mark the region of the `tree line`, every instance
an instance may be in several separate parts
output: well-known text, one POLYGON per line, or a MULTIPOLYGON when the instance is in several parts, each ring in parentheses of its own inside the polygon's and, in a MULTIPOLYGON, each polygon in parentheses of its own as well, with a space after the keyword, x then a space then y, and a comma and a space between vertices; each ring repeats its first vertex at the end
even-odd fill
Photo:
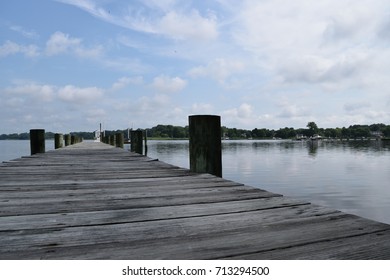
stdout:
POLYGON ((385 137, 390 137, 390 125, 381 124, 363 125, 352 125, 348 127, 324 128, 320 128, 313 122, 309 122, 306 128, 302 128, 296 129, 289 127, 281 128, 277 130, 259 129, 254 129, 251 131, 246 132, 249 137, 256 138, 273 138, 290 139, 295 138, 298 134, 306 137, 310 137, 316 134, 323 136, 321 137, 329 138, 350 139, 367 138, 380 136, 385 137))
MULTIPOLYGON (((275 138, 286 139, 292 139, 299 135, 310 137, 317 134, 327 138, 340 138, 345 139, 368 138, 378 135, 385 137, 390 137, 390 125, 381 124, 361 125, 352 125, 348 127, 336 128, 319 128, 315 122, 309 122, 305 128, 299 128, 297 129, 290 127, 281 128, 277 130, 264 128, 259 129, 257 128, 251 130, 234 128, 229 128, 222 125, 221 132, 221 138, 238 139, 271 139, 275 138)), ((167 139, 185 139, 189 138, 189 130, 188 126, 182 127, 183 126, 163 125, 160 124, 154 127, 146 129, 148 138, 167 139)), ((122 132, 127 136, 127 130, 118 130, 116 131, 105 131, 108 135, 120 132, 122 132)))
MULTIPOLYGON (((388 138, 390 137, 390 125, 386 125, 381 123, 368 125, 352 125, 348 127, 336 128, 319 128, 315 122, 309 122, 305 128, 299 128, 297 129, 290 127, 281 128, 276 130, 272 129, 262 128, 261 129, 255 128, 251 130, 234 128, 230 128, 223 126, 221 129, 221 137, 227 139, 271 139, 275 138, 284 139, 292 139, 299 135, 309 137, 318 134, 326 138, 333 138, 352 139, 376 137, 379 135, 388 138)), ((165 139, 187 139, 189 136, 189 131, 188 126, 182 127, 183 126, 163 125, 160 124, 154 127, 146 129, 148 138, 165 139)), ((17 140, 15 139, 25 140, 29 140, 29 133, 23 133, 19 134, 15 133, 13 134, 4 134, 0 135, 0 140, 17 140)), ((93 139, 95 135, 95 132, 71 132, 70 134, 78 136, 87 139, 93 139)), ((109 135, 117 133, 124 133, 126 138, 129 130, 117 130, 105 131, 106 135, 109 135)), ((46 132, 46 139, 54 138, 54 133, 50 132, 46 132)))
MULTIPOLYGON (((24 132, 24 133, 17 134, 19 133, 5 134, 1 134, 0 136, 0 140, 28 140, 30 139, 30 135, 28 132, 24 132)), ((84 139, 94 139, 95 133, 93 132, 71 132, 68 134, 74 135, 80 137, 84 139)), ((54 137, 55 133, 51 132, 45 132, 45 139, 54 139, 54 137)))
POLYGON ((299 128, 297 129, 290 127, 281 128, 277 130, 263 128, 261 129, 256 128, 252 130, 234 129, 236 128, 231 129, 227 128, 223 129, 223 136, 232 139, 241 139, 245 138, 260 139, 270 139, 274 138, 287 139, 293 139, 300 135, 307 137, 311 137, 315 134, 321 135, 322 137, 329 138, 352 139, 376 137, 376 136, 380 135, 384 137, 390 137, 390 125, 381 124, 363 125, 352 125, 348 127, 336 128, 319 128, 315 122, 309 122, 306 128, 299 128))

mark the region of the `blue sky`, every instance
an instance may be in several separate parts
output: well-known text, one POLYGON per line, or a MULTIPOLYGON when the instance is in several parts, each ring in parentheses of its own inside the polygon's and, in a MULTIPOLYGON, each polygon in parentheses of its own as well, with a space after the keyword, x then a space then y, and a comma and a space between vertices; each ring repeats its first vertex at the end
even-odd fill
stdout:
POLYGON ((165 0, 134 0, 130 1, 108 0, 13 0, 0 2, 0 133, 24 132, 32 128, 43 128, 52 132, 93 131, 102 123, 106 129, 145 128, 160 124, 187 125, 189 114, 220 114, 224 126, 252 129, 256 128, 305 127, 309 121, 315 121, 319 127, 340 127, 355 124, 390 123, 390 2, 385 0, 324 0, 320 1, 244 0, 187 1, 165 0))

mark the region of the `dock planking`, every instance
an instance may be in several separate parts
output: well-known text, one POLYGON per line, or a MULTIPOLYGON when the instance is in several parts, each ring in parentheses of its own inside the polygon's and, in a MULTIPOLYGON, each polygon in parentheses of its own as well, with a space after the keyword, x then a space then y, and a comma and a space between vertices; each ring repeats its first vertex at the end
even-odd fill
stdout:
POLYGON ((87 142, 44 153, 13 160, 0 164, 0 259, 7 259, 390 259, 390 225, 381 223, 248 186, 207 174, 197 174, 185 169, 101 143, 87 142))

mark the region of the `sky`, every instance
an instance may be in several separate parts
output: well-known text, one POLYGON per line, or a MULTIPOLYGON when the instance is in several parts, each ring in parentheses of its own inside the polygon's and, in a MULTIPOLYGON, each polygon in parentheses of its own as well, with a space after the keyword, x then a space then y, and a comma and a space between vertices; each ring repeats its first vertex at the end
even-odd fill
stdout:
POLYGON ((355 124, 390 123, 390 1, 386 0, 294 0, 211 0, 207 1, 179 0, 14 0, 0 2, 0 133, 21 133, 33 128, 42 128, 52 132, 95 131, 101 122, 104 129, 149 128, 159 124, 188 125, 188 115, 205 114, 220 115, 223 126, 248 129, 259 128, 277 129, 286 127, 303 128, 311 121, 324 128, 349 126, 355 124))

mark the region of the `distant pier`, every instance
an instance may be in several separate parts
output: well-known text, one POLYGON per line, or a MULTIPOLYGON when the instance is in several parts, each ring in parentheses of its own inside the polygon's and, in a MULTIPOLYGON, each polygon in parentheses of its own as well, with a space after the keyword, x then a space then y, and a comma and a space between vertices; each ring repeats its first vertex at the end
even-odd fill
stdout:
POLYGON ((204 173, 198 173, 99 142, 83 142, 55 150, 13 160, 0 164, 0 259, 7 259, 317 259, 390 259, 390 225, 377 222, 306 202, 293 199, 204 173))

